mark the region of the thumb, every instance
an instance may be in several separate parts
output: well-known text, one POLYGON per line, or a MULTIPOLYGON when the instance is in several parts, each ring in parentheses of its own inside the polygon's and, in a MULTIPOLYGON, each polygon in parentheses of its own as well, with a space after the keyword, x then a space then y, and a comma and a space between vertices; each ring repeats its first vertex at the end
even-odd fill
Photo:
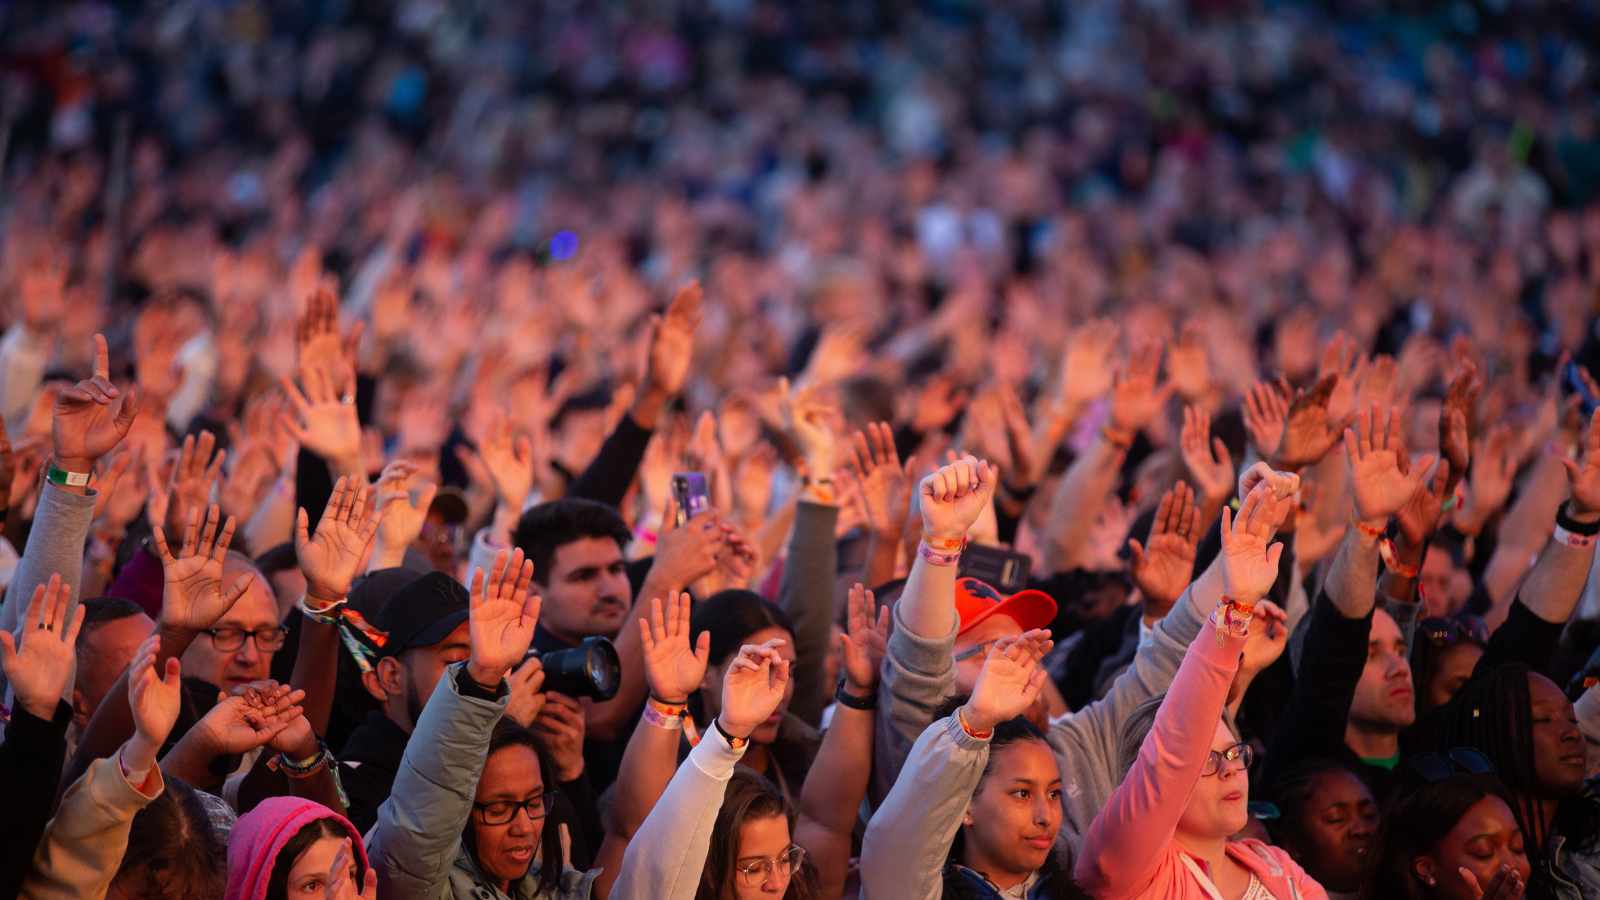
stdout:
POLYGON ((308 513, 304 507, 300 507, 297 513, 295 535, 295 544, 297 549, 303 549, 310 541, 308 530, 308 513))
POLYGON ((711 636, 709 631, 704 631, 697 638, 694 654, 697 661, 703 664, 708 663, 710 650, 710 642, 711 636))
POLYGON ((1137 539, 1130 538, 1127 543, 1132 559, 1132 567, 1136 568, 1144 563, 1145 549, 1137 539))
POLYGON ((16 639, 11 632, 0 630, 0 665, 8 671, 17 657, 16 639))
POLYGON ((1212 443, 1214 455, 1217 461, 1222 464, 1232 467, 1233 461, 1225 442, 1219 437, 1214 437, 1212 443))
POLYGON ((169 688, 174 688, 178 687, 181 676, 181 664, 179 658, 172 657, 167 660, 165 667, 164 684, 169 688))
POLYGON ((139 408, 139 395, 137 387, 130 387, 123 398, 114 421, 115 426, 119 433, 126 434, 137 415, 139 408))
POLYGON ((1278 570, 1284 547, 1283 543, 1279 542, 1273 544, 1268 548, 1267 555, 1267 560, 1268 564, 1274 571, 1278 570))

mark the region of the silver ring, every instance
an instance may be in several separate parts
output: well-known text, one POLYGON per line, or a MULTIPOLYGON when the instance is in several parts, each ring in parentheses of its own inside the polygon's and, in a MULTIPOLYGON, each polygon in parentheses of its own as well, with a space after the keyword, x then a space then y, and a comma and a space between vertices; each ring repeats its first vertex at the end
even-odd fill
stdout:
POLYGON ((352 394, 346 394, 339 399, 342 405, 354 405, 356 397, 352 394))

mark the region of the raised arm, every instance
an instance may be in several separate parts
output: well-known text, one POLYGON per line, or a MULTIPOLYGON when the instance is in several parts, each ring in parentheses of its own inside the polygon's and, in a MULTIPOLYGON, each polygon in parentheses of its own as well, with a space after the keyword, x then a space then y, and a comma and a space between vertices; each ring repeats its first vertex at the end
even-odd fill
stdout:
POLYGON ((434 898, 445 889, 487 756, 491 734, 507 706, 506 675, 525 657, 538 617, 542 598, 529 592, 534 566, 517 550, 498 554, 492 572, 474 571, 470 583, 469 620, 470 656, 465 663, 448 668, 425 706, 405 750, 391 794, 380 806, 368 852, 379 875, 383 897, 434 898))
POLYGON ((1035 702, 1048 677, 1040 663, 1052 646, 1048 632, 1041 629, 998 640, 990 650, 970 700, 954 714, 933 724, 920 735, 894 785, 869 822, 862 844, 862 896, 867 900, 898 898, 937 900, 942 896, 944 863, 988 761, 989 742, 996 726, 1024 713, 1035 702))
POLYGON ((1234 522, 1226 507, 1222 514, 1222 577, 1229 602, 1212 614, 1216 637, 1193 641, 1129 772, 1091 826, 1075 868, 1080 886, 1094 895, 1134 896, 1153 877, 1204 767, 1249 630, 1254 609, 1276 580, 1283 545, 1269 544, 1262 525, 1248 521, 1234 522))
POLYGON ((784 640, 775 638, 761 645, 744 645, 730 663, 724 677, 721 712, 684 764, 678 767, 666 789, 626 849, 612 896, 613 900, 690 900, 696 896, 709 850, 713 830, 726 788, 750 734, 778 707, 789 685, 790 663, 775 650, 784 640))
POLYGON ((838 517, 837 495, 832 480, 839 450, 828 418, 838 410, 825 403, 810 389, 798 388, 785 392, 783 406, 785 423, 803 455, 803 482, 778 601, 795 626, 795 691, 789 709, 815 727, 829 698, 832 686, 825 683, 825 660, 831 648, 831 628, 835 618, 834 588, 837 571, 837 544, 834 533, 838 517))
POLYGON ((298 511, 295 534, 296 555, 307 585, 302 605, 301 651, 297 656, 290 683, 307 693, 304 702, 306 717, 316 735, 325 734, 333 704, 338 668, 339 639, 337 634, 353 579, 371 548, 380 524, 380 514, 368 503, 372 492, 364 482, 340 477, 313 536, 308 533, 308 513, 304 508, 298 511))
POLYGON ((795 842, 804 847, 818 871, 820 896, 843 896, 852 846, 852 837, 871 772, 874 717, 879 669, 885 650, 889 627, 889 609, 877 607, 872 593, 857 582, 850 591, 847 632, 838 639, 844 660, 843 681, 838 690, 850 700, 835 703, 833 717, 801 790, 795 842))

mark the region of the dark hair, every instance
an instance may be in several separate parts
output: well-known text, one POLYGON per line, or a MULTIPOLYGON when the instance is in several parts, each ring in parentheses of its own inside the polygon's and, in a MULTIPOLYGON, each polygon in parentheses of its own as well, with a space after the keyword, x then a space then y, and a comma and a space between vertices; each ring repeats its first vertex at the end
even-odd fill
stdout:
POLYGON ((118 597, 104 596, 82 600, 81 607, 82 625, 77 641, 80 646, 91 632, 101 625, 144 614, 144 609, 133 601, 118 597))
MULTIPOLYGON (((782 816, 786 821, 793 839, 796 814, 776 785, 756 772, 740 766, 729 781, 715 824, 695 900, 719 900, 734 883, 739 850, 740 831, 748 820, 782 816)), ((808 858, 794 873, 784 897, 788 900, 811 900, 817 896, 814 867, 808 858)))
POLYGON ((1297 848, 1305 846, 1309 839, 1302 827, 1304 813, 1316 786, 1323 777, 1333 774, 1346 774, 1365 784, 1358 773, 1348 765, 1335 759, 1314 757, 1292 763, 1278 771, 1273 781, 1266 785, 1261 795, 1262 800, 1272 803, 1278 811, 1278 817, 1262 820, 1274 843, 1281 846, 1291 844, 1297 848))
MULTIPOLYGON (((552 807, 544 822, 541 833, 538 862, 540 867, 536 895, 554 894, 559 885, 562 874, 563 858, 560 835, 560 826, 566 819, 559 807, 552 807)), ((558 782, 553 765, 534 733, 509 719, 502 718, 492 732, 485 760, 501 749, 515 746, 526 747, 534 752, 538 760, 539 772, 546 792, 554 791, 558 782)), ((470 813, 463 827, 463 842, 476 863, 477 855, 472 817, 470 813)), ((576 831, 576 822, 568 822, 569 830, 576 831)))
POLYGON ((611 403, 612 393, 610 386, 603 383, 568 397, 551 417, 548 427, 552 432, 560 430, 569 416, 576 413, 606 410, 611 403))
POLYGON ((700 632, 710 631, 710 663, 716 666, 727 660, 752 635, 767 628, 780 628, 793 634, 795 630, 791 621, 785 612, 753 591, 738 589, 720 591, 694 606, 691 616, 691 632, 696 641, 700 632))
MULTIPOLYGON (((1539 785, 1533 746, 1530 677, 1538 673, 1524 663, 1510 662, 1477 673, 1461 689, 1451 703, 1437 711, 1419 732, 1426 743, 1415 746, 1416 750, 1443 750, 1453 747, 1473 747, 1483 753, 1493 765, 1506 790, 1506 798, 1522 830, 1530 860, 1543 858, 1550 833, 1540 813, 1542 791, 1539 785)), ((1592 844, 1600 833, 1595 804, 1580 799, 1559 804, 1552 828, 1573 839, 1592 844)))
POLYGON ((1419 623, 1409 651, 1409 661, 1414 688, 1416 718, 1420 720, 1434 709, 1428 702, 1428 687, 1444 655, 1458 646, 1468 644, 1483 648, 1485 643, 1479 638, 1478 629, 1482 627, 1482 620, 1467 613, 1460 616, 1446 619, 1428 618, 1419 623))
POLYGON ((551 576, 554 555, 561 546, 586 538, 609 538, 615 540, 620 548, 625 548, 631 539, 631 533, 626 523, 615 509, 605 504, 578 498, 564 498, 534 506, 523 513, 514 529, 513 542, 534 564, 535 578, 543 583, 551 576))
POLYGON ((1388 809, 1380 830, 1379 856, 1361 895, 1369 900, 1400 897, 1409 900, 1421 900, 1427 896, 1411 867, 1413 859, 1432 850, 1472 806, 1487 797, 1499 797, 1516 810, 1503 785, 1489 775, 1457 774, 1438 782, 1422 784, 1397 799, 1388 809))
MULTIPOLYGON (((332 818, 321 818, 305 824, 281 849, 275 858, 267 889, 266 900, 286 900, 288 892, 288 880, 296 859, 312 845, 322 838, 349 838, 356 841, 361 839, 352 834, 332 818)), ((356 854, 353 860, 356 870, 356 882, 359 887, 366 875, 360 854, 356 854)))
POLYGON ((299 563, 295 547, 293 541, 286 541, 270 548, 263 552, 255 558, 254 563, 264 576, 268 578, 282 571, 297 568, 299 563))
POLYGON ((181 780, 168 776, 163 792, 131 820, 127 848, 114 880, 128 894, 149 900, 168 898, 172 900, 222 896, 226 882, 226 846, 213 827, 210 816, 195 790, 181 780))

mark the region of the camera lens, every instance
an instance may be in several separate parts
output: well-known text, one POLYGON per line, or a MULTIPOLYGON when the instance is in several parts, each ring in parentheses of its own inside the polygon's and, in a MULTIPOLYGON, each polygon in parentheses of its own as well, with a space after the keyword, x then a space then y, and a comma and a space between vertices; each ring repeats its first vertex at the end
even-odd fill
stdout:
POLYGON ((600 636, 591 636, 583 640, 578 647, 534 655, 540 656, 545 674, 543 689, 575 698, 590 698, 601 701, 609 700, 615 696, 620 687, 620 658, 610 640, 600 636))

